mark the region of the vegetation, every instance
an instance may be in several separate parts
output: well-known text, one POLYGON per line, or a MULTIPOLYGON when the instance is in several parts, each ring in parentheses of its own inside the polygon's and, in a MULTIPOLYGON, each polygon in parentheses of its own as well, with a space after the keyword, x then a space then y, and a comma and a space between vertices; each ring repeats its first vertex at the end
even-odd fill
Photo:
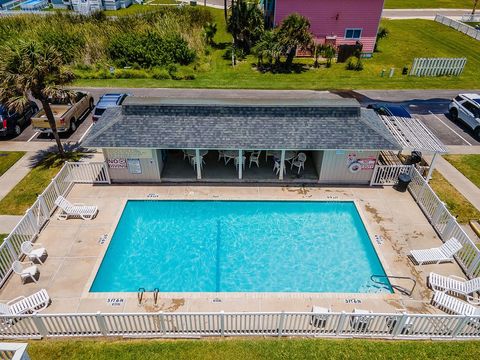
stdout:
POLYGON ((390 9, 398 9, 402 8, 406 9, 441 8, 453 8, 468 9, 472 9, 473 4, 473 0, 385 0, 385 8, 390 9))
POLYGON ((0 151, 0 176, 1 176, 12 166, 21 158, 25 155, 25 152, 17 151, 19 152, 10 152, 0 151))
POLYGON ((228 340, 176 340, 172 341, 158 340, 118 340, 114 341, 84 340, 66 340, 30 341, 28 350, 32 360, 42 359, 69 360, 146 359, 178 360, 187 359, 230 360, 237 359, 247 359, 251 360, 262 359, 333 359, 386 359, 474 359, 480 355, 480 341, 395 341, 349 340, 302 339, 230 339, 228 340))
POLYGON ((430 185, 440 199, 445 203, 452 214, 457 217, 457 221, 464 224, 473 219, 480 219, 480 213, 459 191, 442 176, 439 172, 435 170, 430 181, 430 185))
POLYGON ((0 201, 0 215, 23 215, 28 208, 33 204, 38 197, 50 183, 52 179, 60 170, 63 165, 64 161, 78 161, 83 154, 75 152, 71 153, 67 152, 64 158, 55 153, 51 153, 46 156, 0 201))
POLYGON ((0 234, 0 244, 3 243, 3 242, 5 239, 9 234, 5 233, 1 233, 3 234, 0 234))
POLYGON ((245 0, 236 0, 231 7, 231 14, 228 20, 228 31, 232 34, 235 48, 242 49, 245 54, 249 54, 250 50, 260 38, 264 30, 264 17, 257 1, 250 2, 245 0))
POLYGON ((449 162, 471 181, 473 183, 480 188, 480 155, 470 154, 472 155, 447 155, 443 157, 449 162))
POLYGON ((31 95, 41 103, 56 142, 59 153, 63 158, 64 150, 58 134, 54 115, 50 106, 50 98, 74 97, 74 93, 57 87, 73 81, 73 74, 64 68, 64 56, 53 46, 33 41, 21 41, 17 44, 11 43, 1 49, 2 55, 0 59, 0 103, 4 104, 9 108, 21 112, 30 101, 31 95))

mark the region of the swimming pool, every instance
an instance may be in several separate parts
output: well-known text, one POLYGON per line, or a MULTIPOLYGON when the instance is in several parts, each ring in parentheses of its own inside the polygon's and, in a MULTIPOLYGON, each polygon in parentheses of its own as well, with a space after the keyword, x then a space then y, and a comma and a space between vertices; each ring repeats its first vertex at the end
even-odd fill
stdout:
POLYGON ((391 292, 390 284, 379 286, 371 281, 370 275, 384 275, 385 273, 354 203, 350 202, 230 201, 148 201, 130 200, 126 205, 91 288, 90 292, 133 292, 141 288, 151 291, 158 287, 160 292, 337 292, 346 293, 391 292))

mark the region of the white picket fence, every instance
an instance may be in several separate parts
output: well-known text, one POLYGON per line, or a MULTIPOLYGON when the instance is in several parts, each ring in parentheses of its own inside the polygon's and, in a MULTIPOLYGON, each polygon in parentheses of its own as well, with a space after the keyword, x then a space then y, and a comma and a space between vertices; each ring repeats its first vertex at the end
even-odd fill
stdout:
POLYGON ((0 287, 2 286, 12 271, 11 267, 14 260, 19 260, 22 256, 20 248, 21 244, 25 241, 34 241, 42 228, 56 209, 55 200, 60 196, 66 196, 74 183, 111 183, 105 162, 85 162, 69 163, 67 162, 42 193, 38 197, 9 235, 0 246, 0 287))
POLYGON ((480 14, 478 11, 477 13, 472 15, 471 13, 469 14, 464 15, 461 17, 461 21, 464 22, 480 22, 480 14))
POLYGON ((26 343, 0 343, 0 360, 31 360, 27 352, 27 348, 28 344, 26 343))
POLYGON ((349 337, 413 339, 471 339, 480 337, 480 316, 465 316, 434 314, 376 313, 366 314, 339 312, 335 313, 317 314, 309 312, 236 312, 196 313, 114 313, 104 314, 99 312, 79 314, 48 314, 26 315, 14 317, 0 316, 0 321, 3 325, 0 334, 2 339, 20 339, 79 337, 166 337, 170 338, 193 337, 246 336, 276 336, 349 337))
POLYGON ((370 184, 371 186, 382 185, 396 185, 398 181, 398 176, 403 173, 410 174, 414 165, 376 165, 372 176, 370 184))
POLYGON ((458 76, 462 73, 467 62, 467 58, 415 58, 412 67, 410 71, 409 76, 441 76, 449 75, 458 76))
POLYGON ((443 241, 448 241, 451 237, 455 237, 463 246, 461 250, 455 255, 457 261, 468 277, 473 278, 480 276, 480 251, 475 244, 456 221, 455 217, 451 215, 445 205, 438 197, 418 171, 412 168, 412 180, 408 188, 410 192, 424 213, 443 241))
MULTIPOLYGON (((480 40, 480 30, 478 30, 471 26, 464 23, 442 15, 437 14, 435 18, 435 21, 443 24, 463 33, 477 40, 480 40)), ((478 17, 477 21, 480 21, 480 17, 478 17)), ((472 21, 473 23, 473 20, 469 20, 467 21, 472 21)))

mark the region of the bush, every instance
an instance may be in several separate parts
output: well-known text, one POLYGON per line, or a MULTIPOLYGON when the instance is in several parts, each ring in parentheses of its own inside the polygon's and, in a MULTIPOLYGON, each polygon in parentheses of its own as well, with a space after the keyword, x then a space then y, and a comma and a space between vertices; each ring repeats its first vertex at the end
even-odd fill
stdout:
POLYGON ((119 78, 123 79, 138 78, 147 78, 149 77, 147 73, 143 70, 131 69, 116 69, 113 76, 118 79, 119 78))
MULTIPOLYGON (((237 60, 244 60, 246 57, 246 55, 242 48, 235 48, 235 49, 234 53, 237 60)), ((234 49, 232 45, 228 46, 223 56, 224 59, 227 60, 231 60, 232 58, 232 52, 234 49)))
POLYGON ((76 58, 80 51, 85 45, 85 41, 84 37, 80 34, 76 33, 71 33, 61 28, 51 27, 53 28, 46 29, 40 33, 40 41, 47 45, 53 46, 60 53, 64 59, 66 63, 70 63, 76 58))
POLYGON ((167 69, 155 68, 152 73, 152 78, 159 80, 166 80, 171 78, 170 74, 167 69))
POLYGON ((108 56, 120 67, 130 66, 135 63, 145 68, 149 68, 157 66, 163 66, 174 63, 185 65, 189 64, 195 59, 196 55, 194 51, 190 49, 186 41, 178 34, 171 35, 167 37, 161 37, 157 32, 148 32, 145 34, 125 33, 117 36, 111 41, 107 48, 108 56))
POLYGON ((179 70, 172 74, 172 78, 175 80, 194 80, 196 77, 194 70, 190 68, 180 68, 179 70))
POLYGON ((360 58, 358 58, 354 56, 348 58, 346 64, 346 69, 348 70, 352 70, 359 71, 363 70, 363 63, 360 58))

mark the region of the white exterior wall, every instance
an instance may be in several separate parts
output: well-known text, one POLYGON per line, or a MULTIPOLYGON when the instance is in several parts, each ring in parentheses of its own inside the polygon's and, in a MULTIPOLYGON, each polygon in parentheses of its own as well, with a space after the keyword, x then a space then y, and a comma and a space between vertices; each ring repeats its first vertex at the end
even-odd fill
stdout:
POLYGON ((103 149, 103 153, 107 164, 110 177, 112 182, 118 183, 139 182, 161 182, 161 177, 160 175, 163 168, 163 163, 161 155, 161 150, 151 149, 115 149, 103 149), (122 163, 128 164, 128 160, 132 160, 140 163, 140 169, 141 173, 134 173, 138 168, 135 169, 127 167, 114 165, 110 162, 114 160, 120 161, 122 163))
MULTIPOLYGON (((353 162, 353 159, 359 160, 370 159, 377 159, 379 152, 377 151, 340 150, 327 150, 323 152, 323 156, 321 161, 318 160, 321 168, 319 172, 319 183, 334 184, 369 184, 373 173, 373 169, 363 169, 353 174, 349 169, 349 165, 353 162)), ((314 164, 318 164, 316 160, 314 164)))

